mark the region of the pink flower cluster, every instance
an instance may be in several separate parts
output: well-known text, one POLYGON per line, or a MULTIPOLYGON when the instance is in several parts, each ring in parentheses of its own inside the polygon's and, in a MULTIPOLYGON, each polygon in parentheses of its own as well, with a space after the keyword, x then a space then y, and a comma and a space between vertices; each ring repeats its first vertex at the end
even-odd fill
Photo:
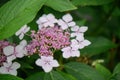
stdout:
POLYGON ((32 36, 32 40, 31 42, 27 47, 28 52, 32 54, 36 52, 37 52, 42 56, 48 56, 53 55, 53 51, 55 50, 59 50, 62 49, 62 48, 67 46, 70 45, 70 33, 66 31, 65 33, 59 26, 54 26, 56 27, 44 27, 37 31, 39 32, 35 33, 35 31, 32 31, 31 38, 32 36))

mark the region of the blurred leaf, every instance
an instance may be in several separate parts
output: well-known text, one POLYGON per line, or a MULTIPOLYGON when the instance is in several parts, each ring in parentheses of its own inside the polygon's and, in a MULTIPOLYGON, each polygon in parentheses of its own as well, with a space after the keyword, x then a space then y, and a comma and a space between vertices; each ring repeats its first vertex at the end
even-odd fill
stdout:
POLYGON ((26 80, 43 80, 45 73, 41 72, 37 73, 36 73, 32 75, 25 79, 26 80))
POLYGON ((21 68, 33 69, 33 67, 29 64, 25 62, 19 61, 17 61, 21 64, 21 68))
POLYGON ((69 74, 65 73, 61 71, 57 71, 66 79, 64 80, 78 80, 76 78, 69 74))
POLYGON ((77 6, 80 5, 80 6, 93 5, 100 5, 107 4, 113 1, 114 0, 71 0, 72 3, 77 6))
POLYGON ((24 80, 20 78, 12 75, 6 74, 0 74, 0 80, 24 80))
POLYGON ((20 27, 28 23, 33 20, 37 13, 46 1, 47 0, 12 0, 8 2, 0 8, 0 39, 4 39, 9 37, 15 33, 20 27))
POLYGON ((112 79, 115 80, 120 80, 120 63, 118 63, 113 72, 113 76, 112 79))
POLYGON ((96 70, 89 66, 85 64, 76 62, 71 62, 65 65, 65 71, 66 69, 68 73, 69 73, 79 80, 97 80, 95 79, 100 80, 105 80, 102 75, 97 72, 96 70))
POLYGON ((120 63, 118 63, 113 72, 115 74, 116 73, 120 73, 120 63))
POLYGON ((81 50, 81 54, 84 55, 91 56, 99 54, 108 50, 115 47, 116 45, 111 41, 106 38, 102 37, 97 37, 93 38, 89 38, 88 40, 92 41, 91 42, 91 44, 83 49, 81 50))
POLYGON ((46 73, 45 78, 44 76, 44 80, 76 80, 76 79, 62 72, 52 71, 50 73, 46 73))
POLYGON ((45 5, 46 5, 54 9, 55 10, 60 11, 60 12, 72 10, 76 9, 76 7, 68 0, 48 0, 45 5))
POLYGON ((109 80, 112 74, 111 73, 109 70, 100 64, 96 64, 95 67, 98 72, 102 75, 104 76, 105 80, 109 80))

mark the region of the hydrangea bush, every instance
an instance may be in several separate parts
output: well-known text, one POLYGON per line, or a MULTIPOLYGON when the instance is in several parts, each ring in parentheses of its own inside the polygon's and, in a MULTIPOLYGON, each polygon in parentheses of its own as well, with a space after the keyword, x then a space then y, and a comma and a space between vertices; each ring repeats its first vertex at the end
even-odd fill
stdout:
POLYGON ((119 31, 120 33, 119 22, 120 11, 119 6, 120 0, 0 0, 0 80, 120 80, 120 75, 119 50, 120 38, 119 31))

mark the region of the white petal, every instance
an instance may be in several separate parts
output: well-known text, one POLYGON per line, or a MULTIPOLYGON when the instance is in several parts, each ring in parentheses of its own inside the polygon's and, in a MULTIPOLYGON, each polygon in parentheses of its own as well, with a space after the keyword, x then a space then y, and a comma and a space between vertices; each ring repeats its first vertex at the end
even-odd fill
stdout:
POLYGON ((49 21, 52 20, 56 19, 54 18, 56 17, 52 14, 49 14, 46 16, 49 21))
POLYGON ((84 26, 80 27, 79 31, 84 33, 85 32, 89 29, 88 28, 87 26, 84 26))
POLYGON ((81 43, 85 46, 87 46, 91 44, 91 42, 87 40, 85 40, 81 43))
POLYGON ((52 66, 48 65, 44 66, 42 66, 42 67, 45 72, 49 72, 53 69, 52 66))
POLYGON ((15 34, 17 36, 21 34, 27 26, 28 25, 25 25, 21 27, 15 34))
POLYGON ((15 58, 16 60, 16 56, 14 55, 9 56, 7 58, 7 62, 12 62, 15 58))
POLYGON ((17 45, 15 49, 17 54, 16 53, 16 57, 22 58, 24 55, 23 51, 24 52, 23 46, 19 45, 18 46, 17 45))
POLYGON ((38 19, 40 20, 38 21, 37 22, 39 25, 39 21, 42 23, 44 23, 48 21, 45 15, 44 15, 38 19))
POLYGON ((19 39, 22 40, 24 36, 24 34, 22 32, 19 36, 19 39))
POLYGON ((80 56, 80 52, 77 50, 76 50, 71 53, 73 54, 72 57, 79 57, 80 56))
POLYGON ((14 70, 11 70, 10 69, 9 74, 17 76, 15 75, 17 75, 17 71, 13 69, 14 70))
POLYGON ((27 33, 30 29, 30 27, 28 27, 24 29, 24 33, 27 33))
POLYGON ((67 14, 62 17, 62 18, 65 22, 69 22, 73 20, 72 16, 69 14, 67 14))
POLYGON ((73 26, 72 28, 71 26, 71 31, 78 31, 79 30, 79 26, 73 26))
POLYGON ((22 40, 20 43, 21 46, 25 47, 27 45, 27 41, 26 40, 22 40))
POLYGON ((20 64, 18 62, 14 62, 11 67, 12 69, 16 69, 20 68, 20 64))
POLYGON ((66 47, 60 50, 65 51, 66 51, 66 52, 70 50, 71 49, 68 45, 68 47, 66 47))
POLYGON ((35 61, 36 65, 41 66, 43 65, 43 63, 41 59, 38 59, 35 61))
POLYGON ((63 58, 70 58, 71 57, 71 53, 69 52, 63 52, 62 54, 63 58))
POLYGON ((83 41, 84 40, 84 36, 83 33, 79 33, 76 37, 77 40, 79 41, 83 41))
POLYGON ((68 25, 69 26, 71 27, 76 25, 76 23, 72 21, 73 22, 69 22, 68 25))
POLYGON ((8 56, 14 53, 14 47, 12 46, 8 46, 4 48, 3 49, 3 53, 7 56, 8 56))
POLYGON ((4 74, 8 73, 8 72, 6 68, 2 66, 1 68, 0 66, 0 73, 4 74))
POLYGON ((39 31, 43 26, 44 28, 43 24, 39 24, 41 25, 38 25, 39 31))
POLYGON ((60 25, 63 30, 67 29, 68 27, 68 25, 61 19, 58 20, 58 25, 60 25))
POLYGON ((12 65, 12 62, 4 62, 3 65, 4 67, 8 67, 12 65))
POLYGON ((71 35, 69 36, 74 37, 78 35, 75 33, 71 33, 71 35))
POLYGON ((53 67, 58 67, 59 65, 57 61, 58 60, 53 60, 51 64, 52 64, 53 67))

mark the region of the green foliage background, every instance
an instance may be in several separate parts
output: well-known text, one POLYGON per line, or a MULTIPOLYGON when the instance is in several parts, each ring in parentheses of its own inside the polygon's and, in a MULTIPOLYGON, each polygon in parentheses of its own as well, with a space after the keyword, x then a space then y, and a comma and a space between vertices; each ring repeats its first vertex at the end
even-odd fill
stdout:
MULTIPOLYGON (((34 62, 35 60, 38 56, 35 55, 29 58, 29 59, 26 57, 23 59, 16 60, 22 64, 22 66, 17 77, 11 75, 1 75, 0 73, 0 80, 24 80, 22 79, 29 80, 120 80, 120 62, 119 64, 120 58, 120 0, 0 0, 0 40, 6 39, 10 41, 10 42, 14 42, 17 43, 18 41, 14 34, 18 29, 25 24, 27 24, 32 27, 30 28, 32 29, 36 29, 37 25, 36 24, 36 20, 43 14, 53 13, 57 18, 59 18, 66 13, 70 13, 74 18, 74 20, 77 24, 81 26, 83 25, 87 25, 89 29, 88 30, 85 34, 87 39, 91 41, 92 43, 91 45, 81 50, 81 57, 79 58, 73 58, 69 59, 70 63, 69 64, 68 60, 64 60, 63 63, 66 62, 63 66, 49 73, 45 73, 40 69, 38 67, 34 66, 34 62), (91 67, 92 62, 103 58, 104 62, 103 64, 97 64, 93 67, 92 65, 91 67), (75 62, 72 61, 77 61, 75 62)), ((24 38, 28 39, 30 38, 26 37, 24 38)))

